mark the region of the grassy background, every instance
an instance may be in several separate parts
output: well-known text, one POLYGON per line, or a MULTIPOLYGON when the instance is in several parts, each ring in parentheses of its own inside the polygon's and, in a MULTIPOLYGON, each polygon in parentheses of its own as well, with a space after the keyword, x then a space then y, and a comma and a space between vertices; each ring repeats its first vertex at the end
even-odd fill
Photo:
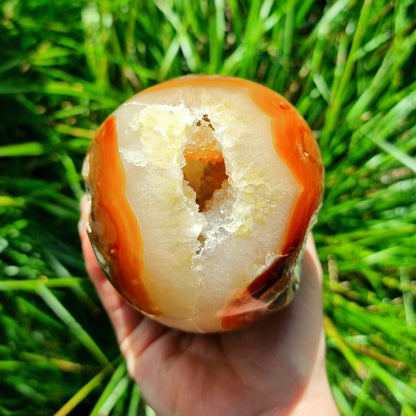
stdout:
POLYGON ((416 10, 413 0, 332 0, 327 2, 312 0, 212 0, 116 0, 92 1, 2 0, 0 8, 0 415, 18 415, 75 414, 126 415, 145 414, 146 408, 135 385, 129 380, 109 323, 85 274, 77 236, 78 202, 83 190, 79 172, 84 154, 97 126, 124 100, 141 89, 168 78, 190 73, 220 73, 254 79, 284 94, 300 110, 312 128, 321 146, 327 172, 325 201, 315 233, 319 253, 325 274, 324 301, 328 354, 327 367, 333 393, 343 415, 416 415, 416 317, 415 313, 416 235, 416 10))

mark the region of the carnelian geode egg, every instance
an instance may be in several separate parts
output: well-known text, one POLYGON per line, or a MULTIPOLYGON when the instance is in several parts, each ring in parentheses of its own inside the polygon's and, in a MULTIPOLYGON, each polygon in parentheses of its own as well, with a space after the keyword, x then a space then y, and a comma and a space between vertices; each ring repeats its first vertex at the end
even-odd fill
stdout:
POLYGON ((322 200, 324 171, 319 149, 305 121, 291 104, 270 89, 242 79, 217 76, 189 76, 162 83, 141 92, 120 106, 101 126, 91 144, 83 168, 91 209, 87 229, 99 263, 114 286, 129 303, 147 315, 166 325, 187 331, 204 332, 222 331, 242 327, 287 304, 292 299, 296 283, 296 264, 307 233, 316 216, 322 200))

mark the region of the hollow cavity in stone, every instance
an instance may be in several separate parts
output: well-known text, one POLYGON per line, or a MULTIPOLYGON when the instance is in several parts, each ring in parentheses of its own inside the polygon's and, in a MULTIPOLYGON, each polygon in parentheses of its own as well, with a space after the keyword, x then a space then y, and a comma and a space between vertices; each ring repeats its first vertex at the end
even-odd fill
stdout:
POLYGON ((191 129, 188 141, 184 150, 184 154, 186 163, 183 169, 184 178, 195 192, 196 196, 195 200, 199 207, 199 212, 205 212, 215 192, 223 187, 228 185, 228 177, 222 153, 213 133, 214 128, 208 116, 204 115, 191 129))

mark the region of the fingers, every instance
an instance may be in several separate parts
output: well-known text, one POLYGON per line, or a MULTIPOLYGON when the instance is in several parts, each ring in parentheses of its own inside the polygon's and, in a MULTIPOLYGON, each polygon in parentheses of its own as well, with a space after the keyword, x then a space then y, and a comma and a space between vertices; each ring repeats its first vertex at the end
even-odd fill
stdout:
POLYGON ((313 275, 313 277, 317 278, 320 283, 322 282, 322 268, 318 258, 318 256, 312 232, 309 232, 306 243, 301 265, 302 267, 302 274, 308 273, 313 275))
POLYGON ((314 319, 321 321, 322 311, 322 268, 320 263, 318 257, 312 233, 309 233, 301 262, 301 272, 299 288, 292 303, 301 309, 308 309, 309 318, 314 316, 314 319))
POLYGON ((97 290, 101 287, 104 280, 107 280, 105 276, 101 270, 94 254, 87 234, 86 227, 88 220, 89 213, 88 200, 86 196, 84 195, 81 200, 81 217, 78 224, 78 228, 87 272, 91 279, 97 290))
POLYGON ((143 318, 141 314, 135 310, 128 304, 124 301, 111 284, 102 271, 95 256, 86 231, 86 225, 88 221, 89 211, 89 202, 85 195, 81 200, 81 217, 78 225, 81 243, 87 272, 97 291, 102 303, 108 314, 115 330, 119 342, 121 343, 135 328, 143 318))

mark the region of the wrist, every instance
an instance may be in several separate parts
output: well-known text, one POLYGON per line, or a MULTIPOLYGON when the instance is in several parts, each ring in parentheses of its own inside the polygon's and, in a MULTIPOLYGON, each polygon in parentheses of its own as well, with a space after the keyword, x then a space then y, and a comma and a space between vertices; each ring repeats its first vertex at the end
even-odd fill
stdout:
POLYGON ((308 380, 295 399, 286 407, 278 406, 271 411, 263 414, 262 416, 339 416, 339 412, 331 391, 325 367, 325 339, 322 332, 322 335, 318 353, 308 380))
POLYGON ((335 401, 332 395, 327 377, 325 371, 317 378, 311 379, 302 395, 288 414, 291 416, 338 416, 339 414, 335 401))

